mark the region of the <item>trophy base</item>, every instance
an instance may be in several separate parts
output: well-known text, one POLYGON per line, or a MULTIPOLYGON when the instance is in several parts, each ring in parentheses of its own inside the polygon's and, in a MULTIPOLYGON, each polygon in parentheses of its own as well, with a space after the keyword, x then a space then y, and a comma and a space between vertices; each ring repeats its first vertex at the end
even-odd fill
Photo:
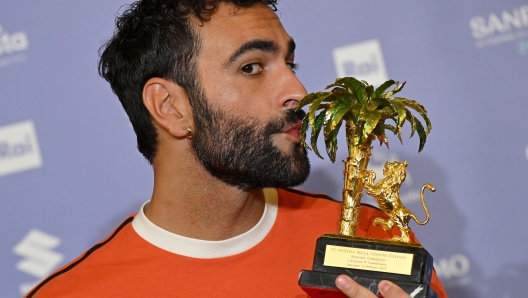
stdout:
MULTIPOLYGON (((312 298, 348 298, 335 286, 335 280, 340 274, 320 272, 314 271, 302 270, 299 279, 299 286, 312 298)), ((413 298, 438 298, 435 292, 431 290, 427 284, 409 282, 391 281, 401 288, 413 298)), ((348 275, 355 281, 372 292, 378 294, 378 284, 382 279, 371 278, 348 275)))
POLYGON ((350 237, 339 235, 322 235, 317 241, 312 270, 302 270, 299 277, 299 286, 313 298, 318 297, 347 297, 335 287, 335 280, 340 274, 345 274, 374 293, 378 293, 378 283, 382 280, 388 280, 398 285, 413 298, 438 298, 436 294, 429 286, 432 274, 433 260, 430 254, 419 244, 397 243, 390 241, 356 237, 350 237))

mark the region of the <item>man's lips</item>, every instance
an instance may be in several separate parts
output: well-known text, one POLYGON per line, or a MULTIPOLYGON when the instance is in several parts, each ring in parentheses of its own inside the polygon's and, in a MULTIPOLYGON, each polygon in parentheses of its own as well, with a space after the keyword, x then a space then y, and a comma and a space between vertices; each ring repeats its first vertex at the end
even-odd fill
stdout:
POLYGON ((302 121, 300 121, 294 125, 291 126, 284 131, 282 132, 289 135, 294 138, 297 142, 300 141, 300 130, 302 125, 302 121))

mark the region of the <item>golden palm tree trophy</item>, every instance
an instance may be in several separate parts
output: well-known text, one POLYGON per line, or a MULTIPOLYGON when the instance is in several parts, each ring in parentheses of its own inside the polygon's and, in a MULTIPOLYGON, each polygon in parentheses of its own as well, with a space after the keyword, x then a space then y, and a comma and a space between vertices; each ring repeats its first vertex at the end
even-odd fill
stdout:
POLYGON ((337 146, 337 135, 344 121, 349 156, 345 161, 344 182, 341 216, 339 224, 339 234, 326 234, 319 238, 317 242, 312 270, 302 270, 299 279, 299 285, 312 297, 346 297, 335 287, 335 278, 344 273, 377 294, 377 283, 384 278, 395 282, 413 297, 438 297, 429 286, 432 274, 433 260, 430 254, 419 244, 410 243, 408 224, 411 218, 423 226, 429 219, 429 213, 424 202, 424 190, 436 191, 432 185, 426 183, 421 190, 421 201, 427 217, 423 222, 419 221, 413 213, 402 204, 399 198, 399 189, 405 178, 407 162, 386 162, 384 168, 384 178, 375 182, 375 172, 366 170, 370 158, 372 142, 377 139, 381 145, 390 145, 385 131, 393 132, 402 143, 401 130, 405 122, 409 122, 411 127, 411 138, 416 132, 419 137, 419 152, 423 149, 431 124, 424 107, 415 101, 395 96, 405 84, 389 80, 376 89, 366 82, 350 77, 338 79, 326 88, 330 92, 318 92, 309 94, 300 101, 298 109, 310 104, 307 114, 302 123, 301 134, 301 144, 310 149, 306 141, 306 130, 311 127, 311 146, 315 154, 322 158, 317 148, 317 139, 322 129, 328 155, 331 161, 335 161, 337 146), (385 231, 392 230, 395 226, 399 228, 400 234, 386 240, 357 237, 356 232, 359 223, 360 203, 363 191, 375 198, 381 210, 385 212, 387 216, 375 218, 373 224, 381 226, 385 231), (413 115, 409 109, 416 111, 424 120, 425 126, 413 115), (392 90, 387 91, 391 86, 395 86, 392 90))

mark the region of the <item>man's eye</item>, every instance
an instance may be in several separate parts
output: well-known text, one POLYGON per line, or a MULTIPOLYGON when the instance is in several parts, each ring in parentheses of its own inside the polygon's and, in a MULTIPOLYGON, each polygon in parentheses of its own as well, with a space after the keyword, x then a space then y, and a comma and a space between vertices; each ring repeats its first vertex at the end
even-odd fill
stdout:
POLYGON ((242 67, 241 70, 244 74, 255 74, 259 73, 262 69, 260 63, 251 63, 253 64, 249 64, 242 67))

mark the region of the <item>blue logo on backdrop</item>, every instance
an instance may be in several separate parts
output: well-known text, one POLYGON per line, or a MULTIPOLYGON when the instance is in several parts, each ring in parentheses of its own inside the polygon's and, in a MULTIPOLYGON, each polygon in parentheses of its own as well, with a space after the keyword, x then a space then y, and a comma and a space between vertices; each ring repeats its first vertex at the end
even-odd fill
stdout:
POLYGON ((358 63, 348 60, 343 63, 343 66, 346 76, 355 76, 353 77, 362 76, 367 76, 375 72, 379 72, 379 66, 377 61, 377 57, 375 55, 371 55, 369 60, 358 63))
POLYGON ((481 48, 498 45, 503 43, 516 41, 522 38, 528 37, 528 4, 509 11, 505 10, 500 13, 492 13, 486 18, 482 16, 472 17, 469 23, 472 35, 475 39, 475 43, 476 47, 481 48))
POLYGON ((524 39, 526 40, 519 40, 517 43, 518 47, 518 51, 520 55, 524 55, 528 54, 528 39, 524 39))
POLYGON ((380 85, 387 80, 387 72, 385 66, 382 48, 380 42, 375 39, 336 48, 333 51, 333 57, 338 77, 352 76, 362 80, 368 81, 371 85, 380 85))
POLYGON ((23 53, 29 46, 27 35, 25 32, 18 32, 11 34, 5 31, 1 25, 0 28, 0 68, 4 67, 11 64, 23 62, 26 60, 26 56, 23 53))
POLYGON ((11 144, 5 141, 0 142, 0 160, 3 159, 16 158, 21 157, 32 152, 33 148, 31 142, 31 137, 28 135, 26 135, 23 142, 11 144))
POLYGON ((35 126, 31 120, 0 127, 0 176, 8 175, 19 172, 36 168, 42 166, 42 158, 40 152, 35 126))
POLYGON ((438 277, 442 280, 444 287, 449 288, 457 286, 466 285, 471 282, 471 278, 469 274, 470 269, 471 265, 469 260, 467 256, 463 254, 456 254, 446 258, 442 258, 434 262, 434 267, 438 277))

